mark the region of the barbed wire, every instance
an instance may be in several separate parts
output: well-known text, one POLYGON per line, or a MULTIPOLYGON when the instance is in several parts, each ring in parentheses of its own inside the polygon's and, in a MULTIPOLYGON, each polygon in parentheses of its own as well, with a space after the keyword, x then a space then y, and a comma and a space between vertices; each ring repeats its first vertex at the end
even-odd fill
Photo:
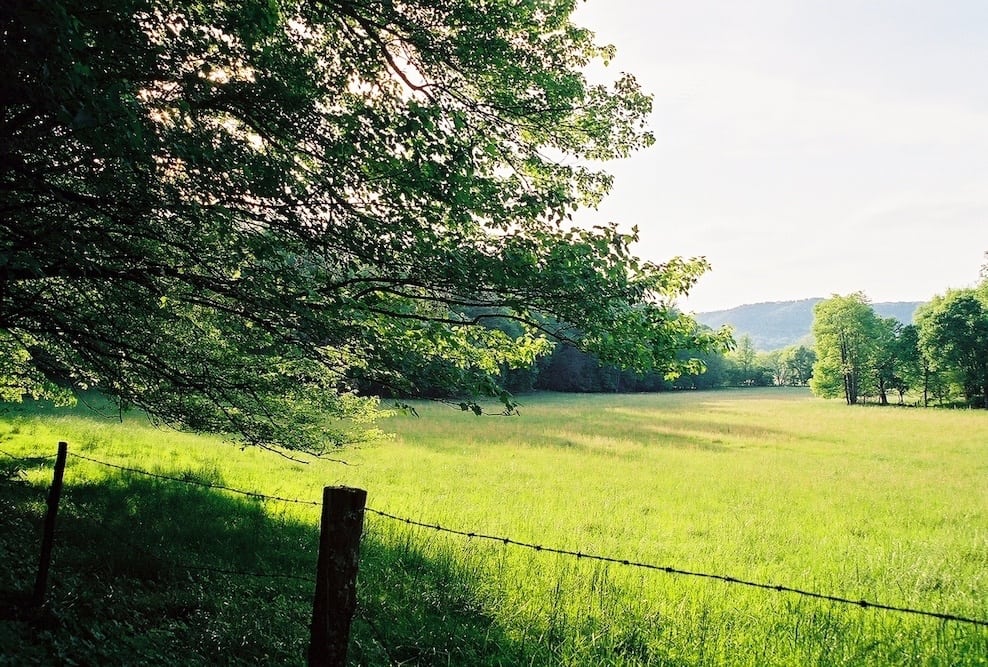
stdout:
POLYGON ((321 506, 323 502, 297 499, 274 496, 257 492, 238 489, 220 484, 166 475, 110 463, 72 452, 68 452, 69 456, 88 461, 100 465, 150 477, 195 486, 226 491, 252 498, 315 506, 321 506))
MULTIPOLYGON (((198 564, 194 565, 177 559, 163 557, 155 553, 147 553, 147 545, 138 543, 129 536, 116 534, 113 539, 126 545, 131 549, 142 551, 144 556, 152 559, 160 565, 186 571, 198 571, 244 577, 263 578, 273 578, 300 581, 310 585, 314 578, 290 574, 282 572, 260 572, 198 564)), ((69 455, 76 456, 97 464, 120 469, 152 477, 212 488, 220 488, 224 490, 247 495, 254 495, 248 492, 196 481, 166 476, 107 463, 69 452, 69 455)), ((297 502, 309 502, 273 497, 269 497, 278 500, 297 502)))
POLYGON ((4 450, 0 449, 0 453, 14 460, 26 462, 32 462, 30 463, 45 461, 56 458, 57 454, 45 455, 23 456, 14 455, 4 450))
POLYGON ((843 604, 849 604, 861 607, 925 616, 947 621, 954 621, 988 627, 988 620, 977 619, 951 614, 903 607, 815 592, 788 586, 752 581, 731 576, 694 571, 668 566, 645 563, 577 551, 562 549, 518 541, 510 538, 447 528, 437 524, 430 524, 398 516, 365 506, 365 511, 392 520, 419 527, 470 538, 492 541, 545 553, 550 553, 595 561, 663 572, 669 574, 711 579, 733 584, 778 592, 783 592, 843 604))
MULTIPOLYGON (((866 609, 878 609, 988 627, 988 620, 974 618, 953 614, 893 605, 816 592, 790 586, 753 581, 732 576, 684 569, 671 566, 640 562, 619 558, 563 549, 525 542, 506 537, 448 528, 403 517, 365 506, 364 511, 381 517, 410 525, 465 537, 491 541, 536 551, 637 568, 663 572, 668 574, 717 580, 725 583, 790 594, 841 604, 853 605, 866 609)), ((218 484, 160 474, 101 461, 84 455, 69 452, 70 456, 100 465, 150 477, 196 486, 221 490, 254 498, 317 506, 322 506, 321 502, 287 498, 238 489, 218 484)), ((282 575, 287 578, 295 578, 294 575, 282 575)), ((238 574, 233 570, 229 574, 238 574)))

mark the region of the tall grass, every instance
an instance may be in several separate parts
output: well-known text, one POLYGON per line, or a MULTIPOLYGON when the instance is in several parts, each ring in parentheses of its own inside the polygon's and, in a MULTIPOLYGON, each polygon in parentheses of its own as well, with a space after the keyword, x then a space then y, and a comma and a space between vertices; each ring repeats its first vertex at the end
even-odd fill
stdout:
MULTIPOLYGON (((0 447, 17 455, 51 449, 59 438, 81 453, 119 464, 281 496, 317 500, 324 484, 366 487, 370 507, 428 523, 573 551, 805 589, 855 599, 988 619, 988 413, 846 406, 785 389, 724 392, 602 396, 537 395, 523 400, 522 417, 477 417, 437 404, 416 405, 421 418, 393 417, 383 425, 395 438, 344 452, 347 465, 320 460, 304 465, 209 438, 156 430, 135 417, 118 424, 54 412, 9 413, 0 426, 0 447)), ((353 648, 355 664, 764 665, 988 664, 988 629, 626 566, 580 559, 424 529, 368 513, 353 648)), ((196 529, 195 515, 179 507, 194 537, 175 557, 243 567, 283 567, 304 578, 314 567, 316 507, 236 500, 222 495, 221 524, 238 524, 221 539, 207 537, 217 521, 196 529), (276 534, 293 535, 287 547, 276 534)), ((65 483, 105 494, 139 480, 74 458, 65 483)), ((267 649, 273 663, 301 654, 306 629, 276 623, 282 648, 228 650, 248 662, 267 649)), ((174 520, 156 509, 162 501, 130 512, 149 525, 174 520)), ((294 618, 305 616, 305 585, 292 581, 294 597, 294 618)), ((201 644, 168 635, 167 642, 198 646, 187 655, 213 657, 201 644)), ((49 470, 31 469, 28 482, 41 488, 49 470)), ((258 612, 255 606, 232 603, 245 620, 258 612)), ((223 590, 206 606, 221 616, 223 590)), ((182 539, 160 531, 148 536, 162 543, 182 539)), ((155 481, 153 494, 172 493, 167 483, 155 481)), ((189 503, 218 495, 197 490, 189 503)))

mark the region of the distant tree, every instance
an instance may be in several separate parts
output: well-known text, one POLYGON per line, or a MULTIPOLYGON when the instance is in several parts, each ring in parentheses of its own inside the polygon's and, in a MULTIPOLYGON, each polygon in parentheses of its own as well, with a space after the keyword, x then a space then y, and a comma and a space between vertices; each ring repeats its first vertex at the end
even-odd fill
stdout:
POLYGON ((779 386, 798 386, 805 385, 812 374, 812 365, 815 360, 813 352, 804 346, 793 345, 785 348, 758 354, 757 364, 764 374, 767 374, 766 380, 770 383, 779 386))
POLYGON ((737 348, 728 356, 732 363, 730 372, 732 384, 740 386, 753 386, 759 384, 758 352, 750 335, 744 334, 737 342, 737 348))
POLYGON ((710 389, 727 385, 730 381, 728 369, 733 367, 722 350, 696 350, 686 349, 679 351, 677 359, 683 371, 675 374, 654 371, 642 373, 604 363, 597 356, 580 350, 570 345, 558 345, 549 356, 539 359, 533 387, 537 389, 568 392, 651 392, 678 389, 710 389))
POLYGON ((901 367, 899 339, 903 326, 901 322, 895 318, 884 318, 876 317, 873 328, 873 354, 870 366, 872 374, 872 384, 877 391, 880 405, 888 405, 888 392, 894 389, 897 384, 901 383, 901 367))
POLYGON ((550 356, 539 362, 540 370, 536 387, 544 390, 567 392, 588 392, 601 390, 596 378, 600 364, 597 358, 570 345, 557 345, 550 356))
POLYGON ((771 384, 779 386, 788 385, 788 379, 787 371, 781 362, 781 359, 783 350, 778 349, 767 352, 759 353, 756 363, 768 372, 771 384))
POLYGON ((924 321, 930 317, 934 304, 941 297, 936 297, 931 301, 920 305, 915 312, 916 346, 919 353, 920 383, 916 386, 922 388, 922 403, 924 407, 928 407, 932 399, 942 405, 949 397, 950 383, 947 371, 940 368, 936 350, 928 349, 920 339, 920 332, 924 326, 924 321))
POLYGON ((765 352, 758 351, 756 354, 754 366, 749 375, 749 386, 771 386, 775 383, 776 369, 779 351, 765 352))
MULTIPOLYGON (((895 370, 891 378, 891 387, 895 389, 899 396, 899 404, 903 404, 906 392, 919 387, 926 387, 928 369, 924 365, 919 346, 919 331, 917 326, 913 324, 899 326, 894 344, 895 370)), ((924 405, 927 403, 924 395, 924 405)))
POLYGON ((844 297, 836 295, 817 304, 814 308, 813 334, 816 341, 817 360, 813 367, 813 377, 809 383, 815 395, 831 398, 843 395, 848 405, 856 404, 861 396, 871 391, 869 374, 876 346, 876 331, 878 327, 878 319, 863 293, 857 292, 844 297))
POLYGON ((358 383, 414 392, 418 380, 449 382, 448 390, 503 396, 496 382, 505 366, 526 366, 547 349, 546 337, 569 342, 616 366, 676 373, 681 349, 713 350, 727 339, 699 331, 673 304, 707 267, 705 260, 641 261, 629 251, 637 236, 612 225, 576 230, 566 224, 575 208, 596 204, 610 188, 611 177, 592 166, 653 143, 645 126, 652 102, 629 74, 608 85, 594 85, 583 75, 588 64, 614 55, 570 19, 575 2, 430 2, 111 0, 8 0, 0 4, 0 390, 5 399, 27 394, 57 396, 92 386, 167 423, 234 434, 247 443, 318 451, 347 441, 375 406, 353 390, 358 383), (520 337, 482 324, 490 318, 509 316, 524 326, 520 337))
POLYGON ((872 381, 882 405, 888 405, 887 393, 894 390, 899 394, 899 404, 904 403, 904 395, 911 386, 917 385, 921 374, 920 356, 918 344, 918 329, 912 325, 905 325, 896 318, 877 318, 874 330, 874 345, 871 367, 872 381))
POLYGON ((687 359, 695 359, 702 364, 702 368, 686 372, 671 380, 657 377, 665 388, 704 390, 723 387, 731 383, 730 369, 731 365, 726 355, 722 352, 715 352, 681 351, 684 363, 687 359))
POLYGON ((974 287, 974 291, 980 301, 988 308, 988 251, 985 254, 986 263, 981 267, 980 274, 980 283, 974 287))
POLYGON ((803 386, 808 384, 813 372, 813 366, 816 360, 816 355, 814 351, 802 345, 795 345, 783 349, 779 355, 778 364, 780 369, 779 376, 784 379, 783 383, 795 386, 803 386))
POLYGON ((988 307, 979 297, 979 291, 974 289, 948 291, 946 295, 935 297, 921 313, 919 320, 919 344, 923 354, 934 369, 951 377, 958 385, 969 404, 979 407, 988 408, 988 307))

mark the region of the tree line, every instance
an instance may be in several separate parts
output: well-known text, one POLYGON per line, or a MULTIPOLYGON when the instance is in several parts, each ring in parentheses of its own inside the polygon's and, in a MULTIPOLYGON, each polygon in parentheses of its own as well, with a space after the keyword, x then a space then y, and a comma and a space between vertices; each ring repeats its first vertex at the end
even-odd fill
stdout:
POLYGON ((843 397, 849 406, 871 397, 886 406, 892 393, 903 403, 907 392, 919 397, 917 401, 925 406, 933 402, 940 405, 962 403, 971 407, 988 408, 988 266, 982 267, 980 284, 972 288, 949 290, 919 307, 911 324, 904 324, 894 319, 877 316, 863 293, 833 297, 818 304, 814 312, 813 332, 818 356, 810 384, 815 395, 828 398, 843 397))
POLYGON ((687 350, 680 353, 684 359, 691 358, 700 362, 701 366, 672 377, 656 373, 641 374, 606 365, 572 348, 557 348, 538 368, 533 388, 560 391, 646 392, 653 391, 713 389, 727 387, 805 386, 810 379, 815 356, 813 350, 803 345, 794 345, 769 352, 757 351, 750 336, 742 335, 733 351, 704 351, 687 350))
MULTIPOLYGON (((494 381, 512 394, 538 390, 570 392, 644 392, 732 387, 809 386, 815 395, 826 398, 844 398, 848 405, 873 400, 883 405, 905 403, 907 394, 923 406, 964 404, 973 407, 988 407, 988 263, 977 287, 951 290, 918 307, 913 323, 904 323, 895 318, 878 316, 865 294, 836 295, 815 305, 810 344, 798 344, 767 352, 757 350, 749 334, 738 337, 731 349, 708 350, 688 349, 680 350, 681 373, 639 372, 608 363, 594 354, 563 344, 521 366, 503 366, 494 381)), ((426 365, 411 365, 405 370, 419 396, 446 397, 461 383, 449 378, 458 371, 450 364, 436 361, 426 365)), ((487 323, 510 336, 518 335, 517 325, 504 318, 487 323)))
MULTIPOLYGON (((804 386, 809 382, 816 357, 812 349, 802 344, 768 352, 757 351, 750 336, 744 334, 734 346, 727 345, 715 350, 684 347, 676 353, 677 365, 675 372, 657 370, 644 372, 610 363, 593 353, 569 344, 558 344, 526 364, 502 365, 498 373, 489 379, 500 389, 515 394, 539 390, 584 393, 650 392, 677 390, 703 390, 734 386, 745 387, 781 385, 804 386)), ((434 359, 427 362, 409 357, 404 372, 407 382, 400 391, 371 383, 362 386, 364 392, 396 397, 454 398, 464 383, 463 373, 468 372, 449 361, 434 359)), ((517 323, 505 318, 494 318, 486 325, 500 330, 510 337, 520 334, 517 323)), ((699 336, 724 335, 695 322, 699 336)))

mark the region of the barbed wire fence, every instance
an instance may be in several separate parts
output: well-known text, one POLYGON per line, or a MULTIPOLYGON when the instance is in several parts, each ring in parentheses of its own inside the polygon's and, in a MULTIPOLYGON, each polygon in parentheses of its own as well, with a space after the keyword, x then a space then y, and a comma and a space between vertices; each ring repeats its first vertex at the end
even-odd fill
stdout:
MULTIPOLYGON (((68 456, 108 468, 128 472, 136 475, 215 490, 220 490, 253 498, 317 506, 321 506, 319 502, 285 498, 243 491, 217 484, 166 475, 124 466, 103 461, 68 451, 68 456)), ((263 572, 206 565, 165 558, 155 554, 144 552, 143 556, 154 560, 158 565, 188 572, 206 572, 233 576, 266 579, 279 579, 292 580, 311 584, 313 578, 282 572, 263 572)), ((0 448, 0 454, 11 460, 31 466, 36 466, 56 460, 57 454, 45 455, 17 456, 0 448)), ((115 534, 114 541, 124 543, 133 549, 141 546, 127 535, 115 534)))
POLYGON ((4 450, 0 450, 0 453, 12 460, 30 464, 32 464, 56 459, 57 454, 24 456, 18 456, 10 453, 4 450))
MULTIPOLYGON (((988 627, 988 620, 956 614, 897 605, 814 591, 794 586, 755 581, 730 575, 692 570, 674 566, 643 562, 617 557, 559 548, 476 531, 458 529, 404 517, 365 505, 361 512, 404 525, 468 539, 486 541, 535 552, 562 556, 679 576, 715 580, 727 584, 821 600, 836 604, 924 617, 945 621, 988 627)), ((290 498, 237 488, 222 484, 185 477, 180 477, 112 463, 70 451, 69 457, 96 465, 140 476, 234 494, 257 500, 321 507, 324 501, 290 498)), ((257 572, 187 563, 172 563, 172 565, 191 571, 209 572, 228 575, 291 580, 312 583, 312 578, 283 572, 257 572)), ((0 448, 0 454, 29 466, 39 466, 55 459, 56 455, 16 456, 0 448)))

